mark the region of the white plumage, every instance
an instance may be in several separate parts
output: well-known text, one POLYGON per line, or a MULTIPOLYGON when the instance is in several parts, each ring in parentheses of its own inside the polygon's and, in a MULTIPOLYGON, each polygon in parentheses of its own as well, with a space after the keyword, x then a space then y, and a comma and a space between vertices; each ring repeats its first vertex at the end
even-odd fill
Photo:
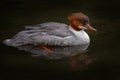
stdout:
POLYGON ((28 26, 25 28, 26 29, 22 31, 17 34, 12 38, 11 39, 7 39, 3 42, 9 46, 15 46, 13 47, 29 44, 33 44, 44 45, 59 46, 70 46, 79 45, 88 44, 90 41, 89 37, 85 31, 84 30, 76 31, 70 26, 67 25, 62 23, 52 22, 47 22, 49 23, 44 23, 32 26, 28 26))

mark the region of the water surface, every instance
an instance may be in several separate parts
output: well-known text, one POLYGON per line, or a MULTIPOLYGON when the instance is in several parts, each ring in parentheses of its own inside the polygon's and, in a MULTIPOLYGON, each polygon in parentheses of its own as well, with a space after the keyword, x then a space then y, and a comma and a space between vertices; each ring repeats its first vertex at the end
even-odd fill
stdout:
POLYGON ((120 15, 120 10, 119 2, 117 1, 112 1, 108 3, 109 2, 101 0, 90 2, 92 1, 78 1, 76 0, 75 2, 71 0, 69 1, 63 1, 63 0, 58 2, 50 1, 44 0, 46 1, 22 1, 16 0, 18 1, 1 1, 0 6, 1 10, 0 17, 0 22, 1 26, 0 33, 0 42, 1 40, 0 47, 0 51, 1 49, 0 56, 0 80, 11 79, 23 80, 26 79, 34 80, 39 79, 69 79, 76 80, 74 79, 89 80, 120 80, 120 60, 119 55, 120 57, 119 43, 120 31, 119 33, 120 27, 120 18, 119 13, 120 15), (84 54, 80 54, 68 57, 64 57, 60 59, 49 59, 45 57, 33 57, 30 52, 22 51, 18 50, 17 48, 9 47, 1 43, 5 39, 10 38, 16 34, 18 32, 24 29, 24 26, 29 25, 39 24, 43 22, 53 21, 62 22, 68 24, 70 24, 69 23, 66 18, 67 14, 72 13, 70 12, 75 12, 77 11, 81 11, 86 14, 90 17, 90 21, 92 26, 98 29, 98 32, 96 33, 89 31, 85 31, 90 35, 91 41, 90 45, 87 50, 84 54))

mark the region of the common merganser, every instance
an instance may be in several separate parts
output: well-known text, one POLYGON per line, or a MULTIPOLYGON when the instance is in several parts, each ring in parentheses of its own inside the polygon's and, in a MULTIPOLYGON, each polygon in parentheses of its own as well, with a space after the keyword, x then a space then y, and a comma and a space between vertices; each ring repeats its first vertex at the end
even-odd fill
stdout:
POLYGON ((97 30, 89 25, 89 20, 88 16, 87 16, 84 14, 80 12, 76 13, 73 13, 68 16, 68 19, 70 23, 70 26, 63 23, 53 22, 49 22, 35 25, 31 26, 25 26, 25 30, 22 31, 16 34, 13 38, 4 40, 4 43, 8 45, 9 46, 17 47, 18 46, 29 44, 40 45, 44 45, 44 46, 48 45, 53 46, 70 46, 81 45, 90 43, 90 40, 88 34, 83 30, 86 29, 95 31, 97 30))

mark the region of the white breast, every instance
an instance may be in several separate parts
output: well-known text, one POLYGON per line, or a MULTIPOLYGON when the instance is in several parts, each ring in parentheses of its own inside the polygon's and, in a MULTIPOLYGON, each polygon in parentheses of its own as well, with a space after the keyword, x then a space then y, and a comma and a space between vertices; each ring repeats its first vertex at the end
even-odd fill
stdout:
POLYGON ((71 27, 69 29, 73 32, 76 37, 77 40, 76 41, 77 44, 82 44, 80 45, 85 44, 86 44, 90 43, 90 39, 88 35, 84 30, 76 31, 71 27))

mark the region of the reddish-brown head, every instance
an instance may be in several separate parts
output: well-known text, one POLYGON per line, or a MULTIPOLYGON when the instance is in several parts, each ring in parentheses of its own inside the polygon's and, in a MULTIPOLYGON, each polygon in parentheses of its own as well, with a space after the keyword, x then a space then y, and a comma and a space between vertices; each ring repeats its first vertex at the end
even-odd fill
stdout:
POLYGON ((77 31, 79 31, 83 29, 88 29, 89 30, 96 31, 96 29, 90 26, 89 21, 89 20, 88 16, 80 12, 78 13, 73 13, 68 16, 68 20, 70 21, 70 25, 73 26, 71 27, 77 31))

